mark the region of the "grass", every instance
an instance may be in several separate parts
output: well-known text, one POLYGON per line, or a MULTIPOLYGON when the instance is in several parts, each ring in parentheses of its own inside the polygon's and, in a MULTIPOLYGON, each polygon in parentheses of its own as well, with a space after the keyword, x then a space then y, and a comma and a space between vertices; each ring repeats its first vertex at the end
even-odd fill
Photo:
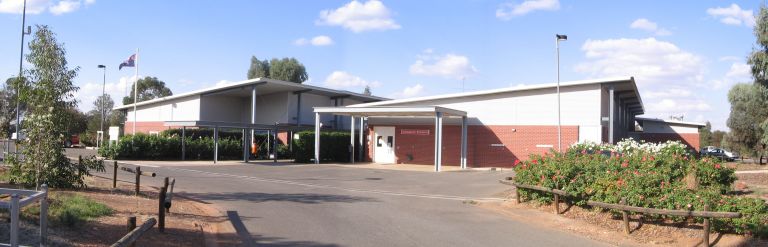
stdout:
MULTIPOLYGON (((49 199, 49 219, 52 224, 58 224, 70 227, 75 226, 91 219, 109 215, 113 213, 112 209, 105 205, 97 202, 89 198, 77 194, 64 192, 62 193, 52 193, 49 199)), ((39 215, 39 206, 28 206, 23 209, 23 216, 26 218, 38 219, 39 215)))

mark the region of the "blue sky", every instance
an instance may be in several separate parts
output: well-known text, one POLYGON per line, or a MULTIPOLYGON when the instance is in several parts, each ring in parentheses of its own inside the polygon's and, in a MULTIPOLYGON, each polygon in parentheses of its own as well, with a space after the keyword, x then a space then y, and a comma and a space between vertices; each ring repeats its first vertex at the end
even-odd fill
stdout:
MULTIPOLYGON (((131 68, 117 71, 117 65, 139 48, 140 76, 155 76, 167 83, 175 94, 245 79, 250 58, 296 57, 307 67, 311 84, 359 92, 368 84, 378 96, 399 98, 555 82, 556 78, 555 33, 567 34, 569 39, 561 44, 561 77, 563 81, 619 76, 635 76, 645 104, 647 116, 665 118, 671 115, 684 115, 686 121, 711 121, 715 129, 725 130, 729 109, 726 93, 735 82, 752 82, 745 59, 754 45, 753 24, 761 1, 576 1, 562 0, 369 1, 139 1, 68 0, 28 0, 27 24, 48 24, 66 46, 68 63, 81 69, 75 83, 81 87, 78 95, 81 110, 92 110, 92 101, 101 93, 102 73, 97 64, 107 64, 107 90, 119 103, 134 72, 131 68)), ((13 77, 17 74, 21 23, 20 0, 0 0, 0 78, 13 77)))

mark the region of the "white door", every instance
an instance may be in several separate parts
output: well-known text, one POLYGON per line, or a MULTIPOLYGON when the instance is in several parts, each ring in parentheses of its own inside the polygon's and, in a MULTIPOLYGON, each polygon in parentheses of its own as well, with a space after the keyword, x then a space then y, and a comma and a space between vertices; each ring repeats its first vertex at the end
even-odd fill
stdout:
POLYGON ((374 162, 379 163, 395 163, 395 156, 394 152, 395 142, 395 127, 386 127, 374 126, 374 162))

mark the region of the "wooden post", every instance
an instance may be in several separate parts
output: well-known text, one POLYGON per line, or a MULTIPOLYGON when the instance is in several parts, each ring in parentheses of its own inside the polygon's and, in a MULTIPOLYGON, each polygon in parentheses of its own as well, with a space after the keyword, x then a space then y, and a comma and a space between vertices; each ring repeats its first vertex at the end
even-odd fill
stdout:
POLYGON ((164 233, 165 223, 165 209, 164 207, 167 189, 167 181, 168 183, 167 176, 165 182, 166 185, 161 188, 159 196, 158 209, 158 228, 159 232, 164 233))
POLYGON ((141 167, 139 166, 136 167, 135 180, 135 196, 139 196, 140 190, 140 183, 141 171, 141 167))
POLYGON ((117 161, 114 161, 113 166, 113 188, 116 188, 117 177, 117 173, 118 167, 117 161))
POLYGON ((19 204, 20 198, 19 194, 12 194, 11 197, 10 210, 9 208, 10 214, 10 246, 14 247, 18 246, 19 238, 19 227, 20 203, 19 204))
MULTIPOLYGON (((129 233, 136 228, 136 216, 129 216, 127 220, 127 232, 129 232, 129 233)), ((135 246, 135 244, 131 244, 130 246, 135 246)))
MULTIPOLYGON (((78 158, 78 166, 82 167, 83 159, 82 160, 82 155, 79 155, 78 158)), ((78 176, 82 177, 82 173, 80 169, 78 169, 78 176)))
POLYGON ((47 234, 48 212, 48 188, 47 184, 43 184, 41 187, 44 194, 40 201, 39 225, 40 227, 40 246, 45 246, 47 243, 47 234))
MULTIPOLYGON (((710 245, 709 239, 710 231, 710 218, 706 217, 704 218, 703 227, 703 242, 704 246, 709 247, 710 245)), ((709 209, 710 209, 708 204, 707 204, 705 205, 704 206, 704 211, 709 211, 709 209)))
POLYGON ((554 194, 554 206, 555 212, 556 214, 560 214, 559 202, 560 200, 559 201, 559 196, 558 194, 554 194))
MULTIPOLYGON (((625 234, 630 234, 630 230, 628 213, 626 210, 622 210, 622 219, 623 217, 624 230, 625 234)), ((621 205, 626 205, 626 198, 622 198, 620 202, 621 205)))
POLYGON ((516 192, 516 200, 518 204, 521 203, 522 203, 521 198, 520 192, 520 188, 516 187, 515 194, 516 192))

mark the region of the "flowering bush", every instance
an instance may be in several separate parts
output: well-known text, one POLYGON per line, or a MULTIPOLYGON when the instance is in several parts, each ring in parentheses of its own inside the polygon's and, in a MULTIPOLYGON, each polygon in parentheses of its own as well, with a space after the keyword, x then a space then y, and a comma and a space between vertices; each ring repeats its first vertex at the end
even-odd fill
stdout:
MULTIPOLYGON (((583 205, 589 200, 611 203, 617 203, 625 197, 628 205, 652 208, 669 209, 702 210, 705 204, 709 204, 712 211, 724 211, 741 212, 743 217, 736 219, 715 219, 713 224, 717 230, 756 234, 768 237, 768 206, 760 199, 736 197, 728 195, 735 180, 734 170, 708 158, 699 159, 689 156, 684 145, 674 142, 660 144, 638 143, 631 140, 625 140, 614 146, 587 144, 579 144, 572 146, 567 153, 550 153, 543 155, 532 155, 528 161, 522 162, 515 167, 516 175, 515 179, 518 183, 534 185, 563 190, 572 195, 577 205, 583 205)), ((546 203, 551 202, 551 194, 524 190, 519 190, 522 197, 546 203)), ((685 219, 669 217, 673 220, 680 221, 685 219)), ((664 217, 650 215, 650 217, 664 217)))

